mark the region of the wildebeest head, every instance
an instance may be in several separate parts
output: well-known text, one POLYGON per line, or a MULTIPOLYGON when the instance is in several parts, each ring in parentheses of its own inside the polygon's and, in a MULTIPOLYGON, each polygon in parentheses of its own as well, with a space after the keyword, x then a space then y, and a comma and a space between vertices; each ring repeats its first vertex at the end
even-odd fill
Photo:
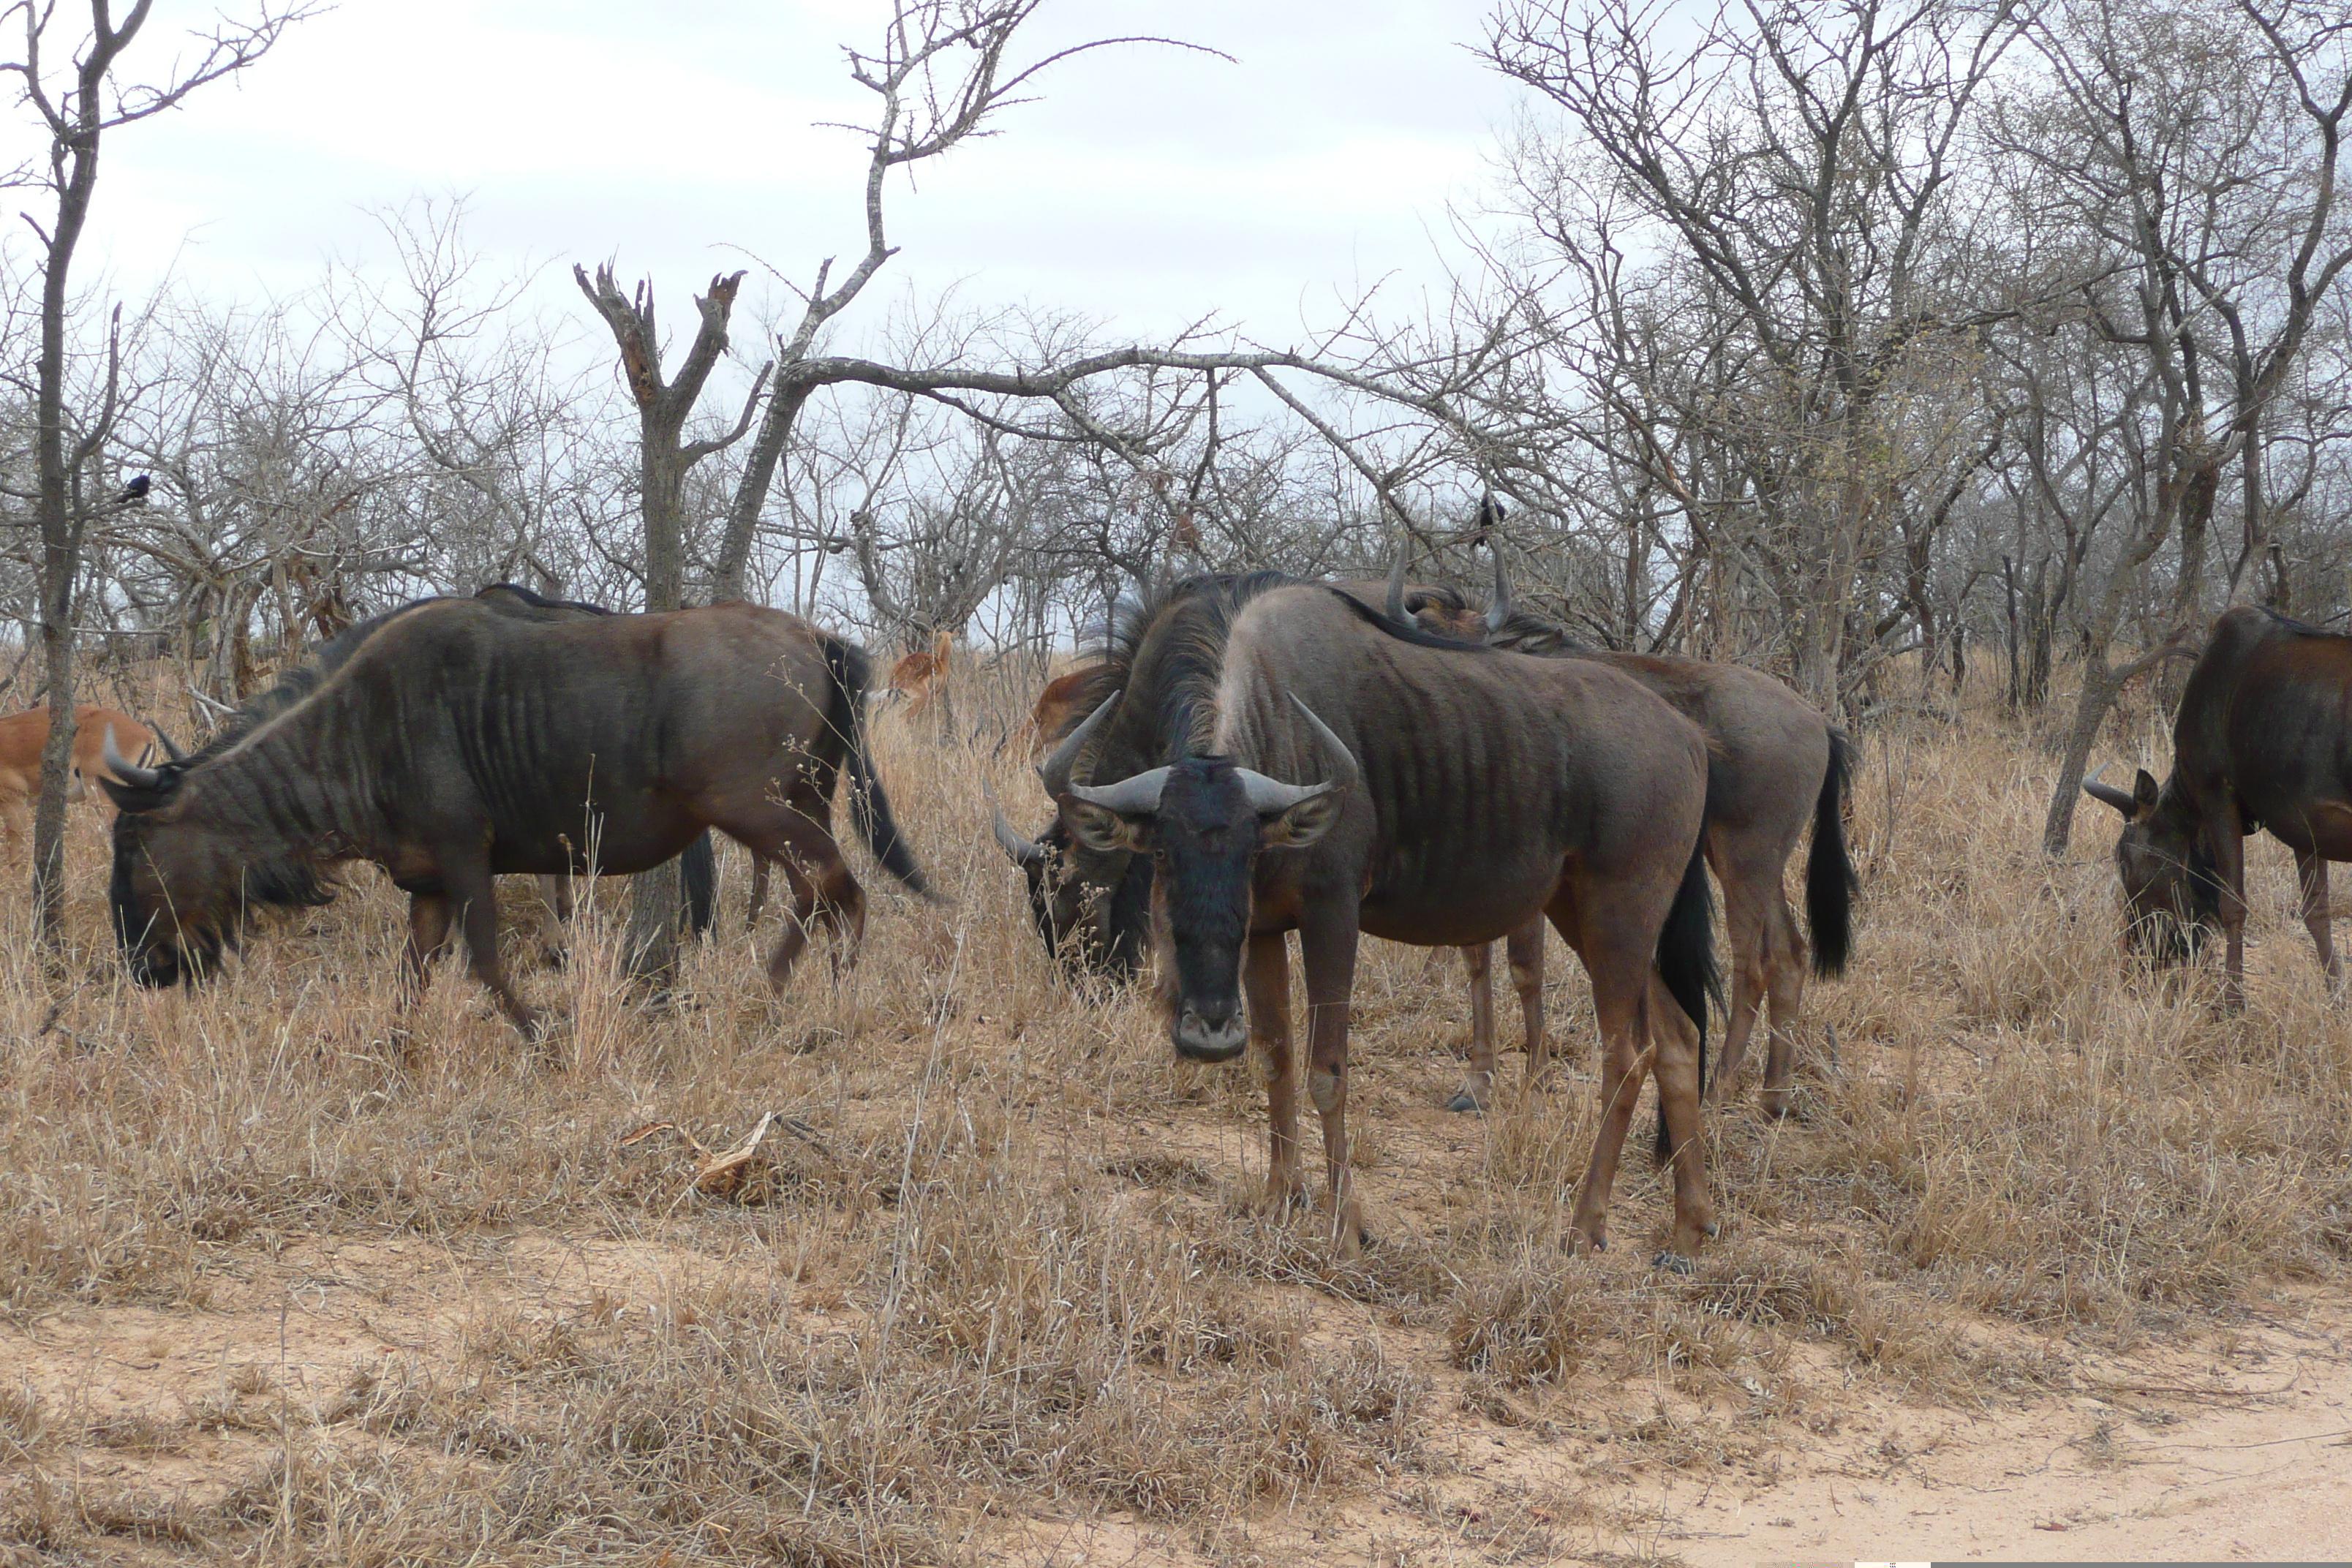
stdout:
POLYGON ((1050 955, 1081 973, 1123 983, 1142 966, 1147 943, 1153 874, 1150 859, 1128 853, 1101 854, 1076 844, 1059 816, 1036 840, 1026 837, 1009 821, 992 795, 992 831, 997 843, 1024 875, 1033 919, 1050 955))
POLYGON ((313 867, 257 863, 238 847, 235 834, 212 825, 186 826, 185 780, 194 763, 158 731, 169 761, 151 768, 122 758, 109 731, 103 756, 115 779, 99 780, 119 811, 113 826, 114 854, 110 883, 110 915, 131 976, 142 985, 160 987, 194 981, 216 966, 224 946, 234 942, 250 909, 260 904, 312 905, 328 902, 332 893, 313 867))
POLYGON ((1169 1013, 1172 1044, 1181 1057, 1207 1061, 1231 1060, 1246 1047, 1239 971, 1251 913, 1253 875, 1257 856, 1265 848, 1304 848, 1320 839, 1339 819, 1341 793, 1358 779, 1353 757, 1316 715, 1294 696, 1291 700, 1340 767, 1340 776, 1314 784, 1287 784, 1220 756, 1192 756, 1097 787, 1068 782, 1068 762, 1113 704, 1108 700, 1068 738, 1043 771, 1076 843, 1100 853, 1128 852, 1148 857, 1154 868, 1153 926, 1163 951, 1161 999, 1169 1013))
POLYGON ((2161 789, 2151 774, 2142 768, 2130 793, 2093 779, 2084 783, 2085 793, 2117 810, 2126 819, 2114 853, 2125 897, 2127 944, 2162 963, 2193 958, 2218 921, 2220 883, 2196 818, 2177 792, 2161 789))

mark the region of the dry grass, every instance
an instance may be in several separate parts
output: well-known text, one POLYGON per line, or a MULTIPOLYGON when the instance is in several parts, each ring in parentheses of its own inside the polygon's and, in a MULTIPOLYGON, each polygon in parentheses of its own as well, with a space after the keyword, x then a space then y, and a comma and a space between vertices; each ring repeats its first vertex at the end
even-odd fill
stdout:
MULTIPOLYGON (((2340 1279, 2352 1250, 2352 1039, 2294 925, 2286 856, 2258 850, 2253 1002, 2241 1017, 2214 1012, 2210 976, 2154 982, 2118 956, 2104 822, 2086 816, 2066 864, 2035 853, 2049 763, 1990 715, 1954 725, 1866 737, 1854 834, 1867 879, 1854 976, 1814 990, 1799 1121, 1768 1124, 1743 1103, 1710 1128, 1727 1236, 1687 1279, 1641 1265, 1667 1215, 1664 1181, 1636 1163, 1620 1184, 1619 1249, 1570 1264, 1559 1240, 1592 1117, 1583 1081, 1466 1120, 1439 1112, 1466 1031, 1458 963, 1369 942, 1359 990, 1358 1164, 1378 1243, 1357 1266, 1333 1266, 1310 1219, 1257 1215, 1264 1111, 1246 1076, 1178 1067, 1139 999, 1087 1005, 1051 975, 984 826, 982 774, 1011 802, 1035 796, 1012 765, 884 723, 884 773, 950 909, 877 893, 866 960, 838 989, 815 959, 780 1004, 766 996, 731 862, 722 935, 692 957, 679 1006, 650 1013, 616 979, 612 923, 592 907, 563 970, 531 969, 527 988, 571 1020, 545 1050, 528 1049, 453 970, 404 1021, 392 1007, 402 900, 368 872, 337 903, 257 937, 230 974, 198 994, 142 994, 121 984, 102 945, 103 848, 94 817, 76 826, 73 921, 90 951, 50 969, 32 948, 21 900, 0 914, 0 1562, 200 1555, 258 1563, 573 1562, 860 1563, 1055 1559, 1041 1528, 1116 1529, 1165 1554, 1226 1562, 1376 1497, 1402 1511, 1353 1538, 1360 1554, 1401 1563, 1440 1537, 1504 1561, 1648 1552, 1618 1498, 1630 1476, 1719 1471, 1823 1426, 1823 1376, 1963 1404, 2065 1384, 2070 1343, 2171 1335, 2283 1279, 2340 1279), (1591 1494, 1465 1502, 1452 1491, 1462 1430, 1580 1445, 1591 1494), (685 1142, 625 1133, 666 1120, 723 1149, 770 1110, 785 1114, 740 1204, 694 1194, 685 1142)), ((1580 974, 1556 953, 1554 1032, 1574 1061, 1591 1051, 1580 974)))

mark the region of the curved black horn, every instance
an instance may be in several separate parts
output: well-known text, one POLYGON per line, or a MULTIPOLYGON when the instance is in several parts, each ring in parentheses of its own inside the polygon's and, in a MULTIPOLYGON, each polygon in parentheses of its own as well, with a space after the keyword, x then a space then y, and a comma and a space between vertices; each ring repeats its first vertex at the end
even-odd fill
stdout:
POLYGON ((1409 619, 1405 606, 1405 588, 1410 546, 1410 538, 1401 536, 1393 563, 1388 579, 1385 605, 1387 614, 1393 619, 1403 622, 1409 619))
POLYGON ((185 765, 190 758, 179 749, 161 728, 154 728, 152 731, 168 757, 175 764, 185 765))
POLYGON ((101 752, 102 760, 107 769, 124 784, 142 789, 154 789, 163 782, 161 770, 142 767, 123 757, 116 744, 112 724, 104 726, 101 752))
POLYGON ((2088 780, 2083 785, 2085 793, 2093 798, 2115 808, 2127 819, 2137 815, 2136 803, 2129 793, 2095 780, 2088 780))
POLYGON ((1486 542, 1492 559, 1494 588, 1486 616, 1486 625, 1490 634, 1499 632, 1507 625, 1515 611, 1499 534, 1490 534, 1486 542))
POLYGON ((1048 853, 1043 846, 1021 834, 1007 818, 989 784, 983 780, 982 788, 992 815, 992 831, 996 841, 1014 865, 1025 868, 1046 858, 1048 853))
POLYGON ((1038 775, 1049 797, 1057 801, 1070 790, 1070 773, 1085 743, 1118 700, 1122 693, 1114 691, 1038 765, 1038 775))
POLYGON ((1334 788, 1353 788, 1361 783, 1360 770, 1349 749, 1300 698, 1292 693, 1287 694, 1290 701, 1309 724, 1324 748, 1338 763, 1340 771, 1330 782, 1334 788))

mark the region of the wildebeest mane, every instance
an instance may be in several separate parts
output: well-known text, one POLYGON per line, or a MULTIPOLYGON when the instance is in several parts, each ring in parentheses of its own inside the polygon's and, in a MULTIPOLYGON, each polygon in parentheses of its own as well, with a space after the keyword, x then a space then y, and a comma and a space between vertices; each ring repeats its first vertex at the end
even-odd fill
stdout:
POLYGON ((1114 673, 1105 683, 1113 689, 1128 689, 1147 640, 1153 641, 1153 658, 1147 675, 1153 688, 1141 710, 1160 717, 1161 734, 1178 740, 1180 752, 1195 755, 1208 746, 1227 634, 1241 609, 1263 594, 1303 581, 1277 571, 1244 574, 1198 574, 1163 582, 1118 603, 1093 655, 1114 673))
POLYGON ((438 595, 411 601, 345 628, 316 647, 307 661, 281 673, 274 683, 236 708, 187 762, 193 767, 225 752, 265 725, 290 710, 310 696, 385 625, 416 608, 443 601, 438 595))
POLYGON ((502 582, 480 588, 474 596, 479 600, 497 595, 509 595, 535 609, 574 612, 599 616, 610 616, 617 613, 609 607, 586 602, 548 597, 515 583, 502 582))

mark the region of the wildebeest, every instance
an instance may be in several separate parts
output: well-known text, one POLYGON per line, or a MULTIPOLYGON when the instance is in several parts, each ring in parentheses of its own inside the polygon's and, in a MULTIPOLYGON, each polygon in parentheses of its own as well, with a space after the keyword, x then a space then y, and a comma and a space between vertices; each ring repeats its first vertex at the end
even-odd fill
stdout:
POLYGON ((830 833, 831 796, 842 771, 851 773, 856 823, 885 868, 919 892, 926 885, 897 828, 866 752, 862 709, 868 668, 863 653, 783 613, 744 605, 547 625, 518 619, 477 600, 435 600, 379 616, 330 673, 311 671, 195 757, 147 769, 108 757, 124 783, 106 786, 119 806, 110 903, 132 974, 144 984, 167 984, 210 968, 252 906, 322 902, 330 867, 359 858, 379 863, 411 898, 406 973, 412 985, 458 926, 476 976, 527 1031, 536 1017, 508 984, 496 942, 495 875, 641 871, 675 855, 710 826, 786 866, 797 909, 767 968, 781 987, 816 917, 835 935, 837 964, 851 961, 863 931, 866 900, 830 833))
POLYGON ((1707 768, 1701 734, 1637 683, 1598 664, 1528 658, 1437 638, 1322 586, 1266 574, 1182 584, 1150 609, 1122 690, 1057 746, 1039 772, 1073 838, 1096 854, 1150 856, 1163 1005, 1179 1056, 1227 1061, 1255 1042, 1265 1068, 1271 1123, 1270 1196, 1286 1202, 1301 1190, 1295 1132, 1297 1075, 1289 1044, 1286 931, 1297 930, 1310 1004, 1308 1091, 1321 1119, 1334 1238, 1351 1253, 1361 1231, 1349 1170, 1345 1116, 1349 1000, 1360 931, 1421 946, 1484 943, 1545 913, 1586 963, 1604 1042, 1601 1122, 1571 1222, 1585 1245, 1605 1246, 1607 1200, 1641 1081, 1654 1073, 1675 1171, 1674 1255, 1688 1256, 1714 1228, 1698 1130, 1706 996, 1713 977, 1707 889, 1699 845, 1707 768), (1099 785, 1075 779, 1082 755, 1099 785))
MULTIPOLYGON (((474 598, 519 619, 551 624, 614 615, 613 609, 592 603, 552 598, 512 583, 498 583, 478 590, 474 598)), ((697 936, 708 935, 715 918, 716 858, 709 832, 704 831, 679 856, 683 896, 689 927, 697 936)), ((551 957, 560 957, 563 948, 562 927, 572 914, 572 887, 568 877, 543 876, 536 879, 548 923, 544 939, 551 957)), ((765 894, 765 862, 757 862, 753 919, 765 894)))
MULTIPOLYGON (((5 832, 7 855, 15 857, 25 839, 29 807, 38 789, 41 754, 49 738, 50 712, 46 705, 0 718, 0 832, 5 832)), ((149 762, 157 754, 155 736, 148 726, 119 711, 98 705, 76 705, 76 724, 66 797, 73 802, 84 798, 86 778, 110 776, 101 751, 110 726, 117 737, 117 747, 137 762, 149 762)))
MULTIPOLYGON (((1794 1030, 1801 1015, 1808 947, 1785 895, 1784 869, 1810 822, 1813 836, 1804 875, 1812 973, 1828 978, 1842 973, 1851 954, 1851 900, 1858 885, 1845 844, 1841 800, 1850 772, 1850 744, 1820 711, 1772 676, 1742 666, 1596 648, 1515 605, 1497 541, 1489 536, 1494 563, 1494 595, 1481 612, 1451 588, 1407 588, 1402 554, 1386 587, 1386 609, 1444 635, 1547 657, 1584 658, 1605 664, 1642 683, 1706 733, 1713 754, 1706 817, 1706 856, 1723 889, 1734 970, 1727 1038, 1706 1097, 1718 1104, 1735 1084, 1759 1014, 1769 1005, 1768 1055, 1760 1104, 1769 1115, 1786 1114, 1793 1069, 1794 1030)), ((1448 1109, 1476 1110, 1493 1083, 1493 1031, 1486 953, 1467 954, 1473 988, 1473 1050, 1469 1076, 1448 1109)), ((1513 935, 1509 964, 1526 1019, 1531 1075, 1544 1062, 1541 931, 1532 927, 1513 935)))
POLYGON ((2138 770, 2132 793, 2091 780, 2084 790, 2126 816, 2115 854, 2127 905, 2126 934, 2133 945, 2163 961, 2190 956, 2216 922, 2226 936, 2226 995, 2233 1005, 2242 999, 2243 839, 2264 827, 2294 851, 2299 873, 2303 917, 2329 979, 2342 978, 2330 929, 2326 862, 2352 858, 2352 639, 2331 634, 2259 607, 2238 606, 2221 615, 2184 687, 2175 724, 2173 773, 2160 787, 2147 771, 2138 770))

